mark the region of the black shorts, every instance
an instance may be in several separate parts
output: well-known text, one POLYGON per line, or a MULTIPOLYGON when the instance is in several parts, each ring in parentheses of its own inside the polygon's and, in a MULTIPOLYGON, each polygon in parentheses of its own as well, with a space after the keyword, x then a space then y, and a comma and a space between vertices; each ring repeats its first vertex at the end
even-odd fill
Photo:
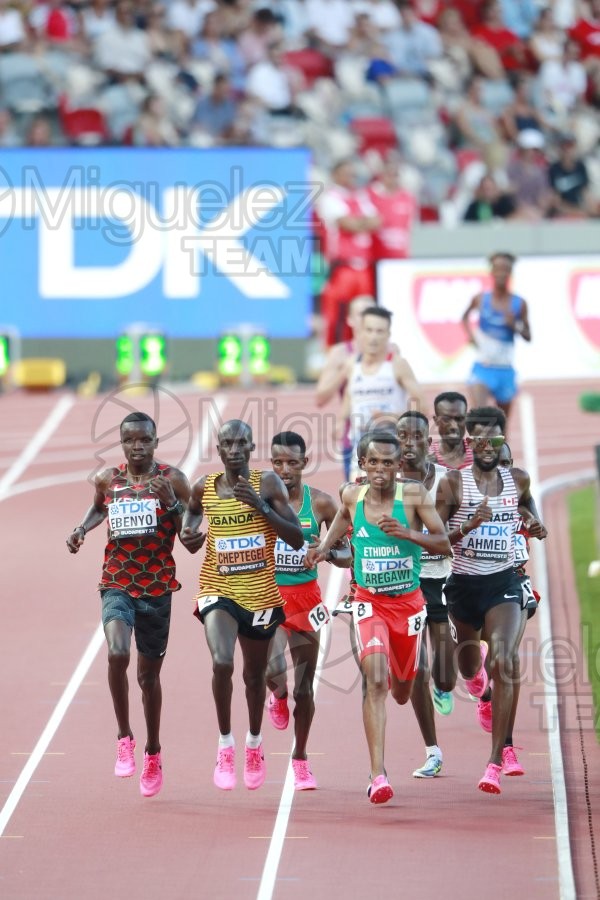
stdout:
POLYGON ((134 632, 138 653, 150 658, 159 658, 165 655, 168 641, 171 613, 171 592, 157 597, 151 596, 133 597, 126 592, 116 588, 109 588, 100 592, 102 603, 102 623, 104 627, 112 620, 123 620, 134 632))
POLYGON ((285 614, 282 606, 274 607, 254 612, 246 609, 233 600, 225 597, 211 595, 198 598, 198 606, 194 612, 203 624, 207 615, 214 610, 220 609, 229 613, 238 624, 238 633, 245 637, 256 640, 271 640, 278 626, 285 622, 285 614))
POLYGON ((426 601, 427 617, 428 621, 435 623, 444 623, 448 622, 448 612, 443 592, 443 587, 445 583, 445 578, 422 578, 420 584, 423 595, 426 601))
POLYGON ((516 603, 523 609, 523 592, 521 582, 512 567, 496 573, 480 576, 451 574, 447 579, 444 590, 449 612, 453 617, 477 630, 482 629, 487 612, 494 607, 506 603, 516 603))

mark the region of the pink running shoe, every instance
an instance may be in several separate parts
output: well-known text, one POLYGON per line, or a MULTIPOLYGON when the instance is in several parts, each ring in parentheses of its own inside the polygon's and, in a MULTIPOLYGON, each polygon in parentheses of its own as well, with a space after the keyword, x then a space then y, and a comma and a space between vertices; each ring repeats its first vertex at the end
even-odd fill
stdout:
POLYGON ((297 759, 292 759, 292 767, 294 774, 294 787, 296 791, 311 790, 317 789, 317 783, 315 778, 311 771, 307 760, 297 759))
POLYGON ((501 794, 500 780, 500 776, 502 772, 502 766, 491 763, 489 763, 486 768, 484 775, 479 782, 478 787, 481 791, 493 794, 501 794))
POLYGON ((474 677, 465 681, 468 692, 472 695, 479 698, 484 694, 488 686, 488 676, 485 667, 485 661, 488 650, 487 642, 480 642, 481 662, 481 667, 474 677))
POLYGON ((235 748, 232 746, 219 749, 213 779, 215 786, 222 790, 233 790, 237 782, 235 770, 235 748))
POLYGON ((115 776, 122 777, 131 777, 135 772, 136 766, 134 752, 136 744, 134 739, 127 736, 117 740, 117 756, 114 771, 115 776))
POLYGON ((502 753, 502 773, 508 776, 521 776, 525 774, 525 771, 519 762, 516 755, 514 747, 510 746, 505 746, 502 753))
POLYGON ((245 786, 250 790, 258 789, 264 783, 266 775, 266 768, 264 758, 262 743, 258 748, 251 748, 246 745, 245 752, 244 779, 245 786))
POLYGON ((393 790, 386 776, 382 774, 373 779, 367 790, 367 795, 371 803, 376 804, 383 804, 390 800, 394 794, 393 790))
POLYGON ((289 711, 287 698, 278 699, 271 692, 268 702, 268 711, 270 719, 274 727, 279 730, 284 730, 288 727, 289 719, 289 711))
POLYGON ((489 733, 492 733, 492 702, 479 699, 477 705, 477 713, 480 724, 483 730, 489 733))
POLYGON ((140 791, 143 796, 148 797, 154 796, 161 790, 163 781, 161 755, 160 752, 154 754, 144 753, 144 764, 142 774, 140 780, 140 791))

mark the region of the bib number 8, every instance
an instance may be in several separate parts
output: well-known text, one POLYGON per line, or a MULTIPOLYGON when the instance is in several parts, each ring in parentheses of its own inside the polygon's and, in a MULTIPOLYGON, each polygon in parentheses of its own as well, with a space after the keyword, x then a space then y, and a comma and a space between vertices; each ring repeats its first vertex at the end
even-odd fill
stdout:
POLYGON ((424 629, 426 621, 426 609, 423 610, 407 618, 408 630, 408 635, 413 636, 417 635, 424 629))
POLYGON ((353 619, 355 624, 357 624, 363 620, 372 616, 372 604, 367 602, 360 601, 353 604, 353 619))

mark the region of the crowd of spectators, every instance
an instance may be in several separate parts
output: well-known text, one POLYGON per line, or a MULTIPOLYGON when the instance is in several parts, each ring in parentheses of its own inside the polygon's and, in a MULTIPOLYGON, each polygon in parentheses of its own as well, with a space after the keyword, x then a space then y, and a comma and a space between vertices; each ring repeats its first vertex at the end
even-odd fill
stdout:
POLYGON ((0 0, 0 147, 70 144, 154 146, 310 146, 317 176, 328 182, 340 160, 355 157, 359 182, 377 180, 380 194, 392 177, 405 194, 416 198, 416 215, 448 222, 598 216, 600 191, 600 0, 308 0, 58 0, 0 0))

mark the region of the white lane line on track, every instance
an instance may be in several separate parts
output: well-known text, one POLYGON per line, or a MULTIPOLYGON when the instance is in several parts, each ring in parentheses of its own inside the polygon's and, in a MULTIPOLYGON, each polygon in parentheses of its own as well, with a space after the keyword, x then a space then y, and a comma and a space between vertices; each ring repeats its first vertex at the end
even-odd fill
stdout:
MULTIPOLYGON (((290 761, 268 850, 257 895, 257 900, 271 900, 275 886, 276 879, 294 796, 293 771, 290 761)), ((339 596, 343 577, 343 570, 332 565, 325 595, 325 604, 330 610, 334 607, 339 596)), ((320 651, 315 678, 314 693, 316 698, 319 683, 319 679, 326 652, 328 628, 322 628, 320 634, 320 651)))
POLYGON ((49 439, 60 424, 75 402, 74 396, 65 395, 57 402, 44 422, 34 435, 26 446, 0 480, 0 501, 4 498, 13 484, 27 468, 38 454, 43 446, 49 439))
MULTIPOLYGON (((104 641, 103 629, 101 623, 95 631, 83 655, 50 717, 27 762, 23 768, 0 813, 0 837, 1 837, 33 775, 60 725, 72 701, 89 671, 104 641)), ((211 429, 210 412, 204 418, 198 433, 198 439, 194 442, 181 468, 190 479, 206 450, 212 433, 211 429)), ((213 402, 220 415, 223 411, 227 401, 223 395, 216 395, 213 402)), ((71 398, 70 408, 75 401, 71 398)))
MULTIPOLYGON (((554 676, 555 668, 552 651, 552 659, 547 660, 544 682, 545 711, 549 744, 557 849, 559 884, 559 893, 561 900, 575 900, 576 896, 573 866, 570 844, 567 796, 563 758, 561 745, 558 690, 554 676)), ((537 444, 534 401, 531 395, 524 393, 520 395, 519 408, 525 467, 531 477, 531 490, 543 520, 543 499, 554 479, 539 485, 537 444)), ((545 541, 535 541, 536 579, 543 601, 538 608, 540 637, 543 646, 553 648, 549 585, 545 541)))

